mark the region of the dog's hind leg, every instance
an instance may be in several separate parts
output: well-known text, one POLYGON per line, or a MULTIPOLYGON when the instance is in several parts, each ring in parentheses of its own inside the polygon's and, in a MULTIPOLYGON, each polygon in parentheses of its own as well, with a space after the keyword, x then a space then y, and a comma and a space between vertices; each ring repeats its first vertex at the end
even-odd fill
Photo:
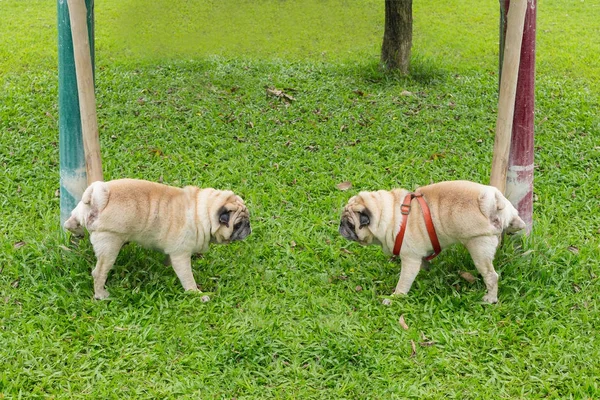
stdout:
POLYGON ((109 296, 109 292, 105 289, 105 283, 109 272, 113 265, 123 244, 122 240, 110 233, 104 232, 92 232, 90 238, 97 260, 96 267, 92 272, 92 276, 94 280, 94 298, 99 300, 107 298, 109 296))
POLYGON ((498 275, 494 269, 493 265, 493 261, 497 247, 499 243, 499 238, 496 236, 481 236, 469 240, 465 244, 472 258, 477 269, 482 276, 487 288, 487 292, 482 301, 489 303, 496 303, 498 300, 497 296, 498 292, 498 275))
POLYGON ((197 286, 192 272, 191 263, 191 254, 169 254, 172 266, 176 273, 185 291, 199 291, 197 286))
POLYGON ((418 259, 410 258, 401 256, 401 271, 399 280, 393 295, 407 294, 420 270, 422 260, 418 259))

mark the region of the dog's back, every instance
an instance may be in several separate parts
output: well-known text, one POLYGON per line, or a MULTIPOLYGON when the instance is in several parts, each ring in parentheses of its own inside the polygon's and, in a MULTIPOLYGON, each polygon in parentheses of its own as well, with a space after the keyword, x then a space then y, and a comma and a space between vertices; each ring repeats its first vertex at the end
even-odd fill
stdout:
POLYGON ((524 222, 519 218, 517 210, 501 193, 497 188, 469 181, 446 181, 419 188, 417 191, 423 193, 431 208, 434 220, 439 219, 446 221, 452 220, 452 224, 442 223, 438 225, 452 227, 453 232, 448 232, 449 236, 464 237, 494 234, 499 234, 504 230, 517 231, 525 227, 524 222))

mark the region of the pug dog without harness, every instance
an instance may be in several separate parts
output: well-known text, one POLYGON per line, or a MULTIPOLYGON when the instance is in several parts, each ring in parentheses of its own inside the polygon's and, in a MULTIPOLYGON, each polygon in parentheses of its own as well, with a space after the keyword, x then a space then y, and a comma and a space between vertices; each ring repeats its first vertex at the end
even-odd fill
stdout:
POLYGON ((108 273, 112 267, 123 244, 130 241, 166 253, 184 289, 191 291, 198 291, 191 267, 191 254, 207 252, 210 243, 227 243, 247 237, 251 232, 248 211, 242 199, 230 191, 215 190, 211 188, 201 189, 190 185, 182 189, 142 180, 122 179, 105 182, 94 182, 84 192, 81 200, 64 224, 64 228, 78 235, 83 235, 85 227, 90 233, 90 238, 97 260, 96 266, 92 273, 94 281, 94 299, 104 299, 110 295, 104 287, 108 273))

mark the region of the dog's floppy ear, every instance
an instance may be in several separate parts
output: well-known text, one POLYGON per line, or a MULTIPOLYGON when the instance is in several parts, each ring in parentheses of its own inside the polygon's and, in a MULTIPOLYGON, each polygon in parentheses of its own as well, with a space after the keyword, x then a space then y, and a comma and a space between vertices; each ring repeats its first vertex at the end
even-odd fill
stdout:
POLYGON ((359 219, 360 223, 359 227, 362 228, 369 225, 370 223, 371 217, 372 215, 370 211, 366 208, 363 211, 359 212, 359 219))
POLYGON ((228 211, 223 205, 219 210, 218 212, 219 216, 219 222, 227 227, 229 227, 230 213, 229 209, 228 211))

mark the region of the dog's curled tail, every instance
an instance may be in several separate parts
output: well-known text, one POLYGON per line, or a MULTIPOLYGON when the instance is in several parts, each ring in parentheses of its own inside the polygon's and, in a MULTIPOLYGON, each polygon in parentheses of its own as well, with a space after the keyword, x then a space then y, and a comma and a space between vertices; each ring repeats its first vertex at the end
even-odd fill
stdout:
POLYGON ((107 183, 100 181, 95 181, 85 190, 82 196, 81 202, 88 206, 92 211, 98 213, 104 209, 108 203, 110 191, 107 183))
POLYGON ((479 194, 479 206, 482 213, 490 222, 494 227, 501 231, 505 229, 509 231, 514 232, 524 229, 526 226, 523 220, 519 217, 518 212, 506 197, 495 187, 489 186, 479 194))

